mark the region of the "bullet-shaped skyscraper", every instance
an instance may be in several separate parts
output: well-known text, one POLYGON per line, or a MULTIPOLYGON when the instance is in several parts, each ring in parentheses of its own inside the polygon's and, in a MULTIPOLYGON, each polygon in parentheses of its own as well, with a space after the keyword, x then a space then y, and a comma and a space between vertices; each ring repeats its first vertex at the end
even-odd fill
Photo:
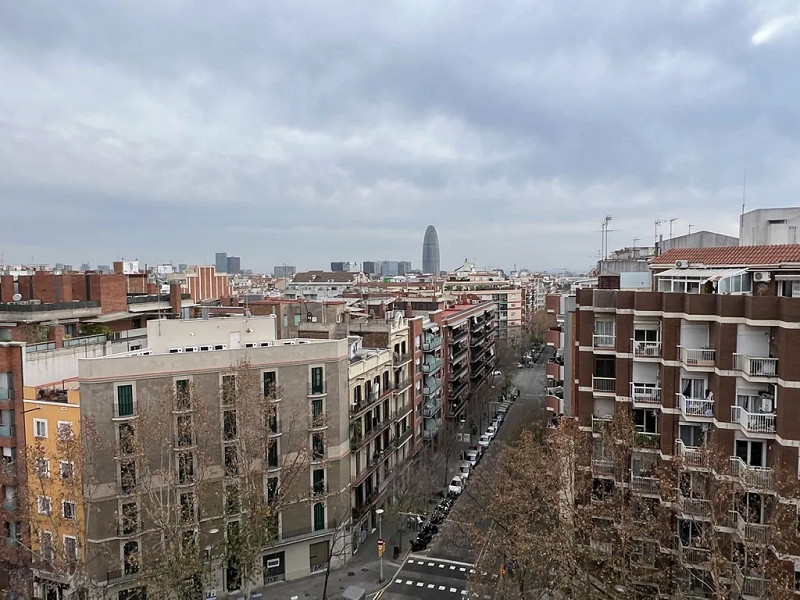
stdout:
POLYGON ((440 256, 438 236, 436 229, 433 225, 429 225, 426 230, 423 243, 422 264, 422 271, 426 274, 433 274, 438 276, 440 272, 440 256))

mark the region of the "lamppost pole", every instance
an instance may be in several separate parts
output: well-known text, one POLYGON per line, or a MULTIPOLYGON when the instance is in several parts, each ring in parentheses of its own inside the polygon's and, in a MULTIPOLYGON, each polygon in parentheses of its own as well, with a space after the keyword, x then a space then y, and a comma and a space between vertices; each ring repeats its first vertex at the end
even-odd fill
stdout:
MULTIPOLYGON (((380 566, 379 575, 379 583, 382 583, 384 581, 383 560, 383 554, 382 549, 379 549, 379 562, 380 566)), ((384 513, 384 509, 377 509, 376 513, 378 516, 378 527, 379 539, 382 540, 382 514, 384 513)))

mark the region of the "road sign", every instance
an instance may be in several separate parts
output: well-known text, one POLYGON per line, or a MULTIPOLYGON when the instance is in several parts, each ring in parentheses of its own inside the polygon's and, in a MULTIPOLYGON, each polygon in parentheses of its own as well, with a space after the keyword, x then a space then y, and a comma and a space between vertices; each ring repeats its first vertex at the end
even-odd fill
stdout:
POLYGON ((385 543, 383 539, 382 538, 378 538, 377 543, 378 543, 378 547, 380 548, 385 546, 385 543))

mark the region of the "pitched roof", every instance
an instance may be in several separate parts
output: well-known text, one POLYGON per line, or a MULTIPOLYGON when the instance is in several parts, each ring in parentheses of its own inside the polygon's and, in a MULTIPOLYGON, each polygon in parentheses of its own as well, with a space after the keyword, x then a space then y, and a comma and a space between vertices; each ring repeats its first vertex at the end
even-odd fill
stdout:
POLYGON ((783 245, 736 246, 696 248, 678 248, 670 250, 652 260, 650 265, 674 265, 676 261, 681 260, 689 261, 690 265, 699 264, 707 266, 746 266, 779 265, 789 263, 800 263, 800 244, 785 244, 783 245))

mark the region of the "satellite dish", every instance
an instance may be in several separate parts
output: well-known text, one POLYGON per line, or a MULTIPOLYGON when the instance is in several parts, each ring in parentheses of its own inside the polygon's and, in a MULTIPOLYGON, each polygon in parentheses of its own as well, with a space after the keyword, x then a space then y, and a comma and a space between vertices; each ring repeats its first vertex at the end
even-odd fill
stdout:
POLYGON ((18 293, 15 293, 12 297, 13 301, 17 302, 21 300, 22 299, 22 295, 18 293))

